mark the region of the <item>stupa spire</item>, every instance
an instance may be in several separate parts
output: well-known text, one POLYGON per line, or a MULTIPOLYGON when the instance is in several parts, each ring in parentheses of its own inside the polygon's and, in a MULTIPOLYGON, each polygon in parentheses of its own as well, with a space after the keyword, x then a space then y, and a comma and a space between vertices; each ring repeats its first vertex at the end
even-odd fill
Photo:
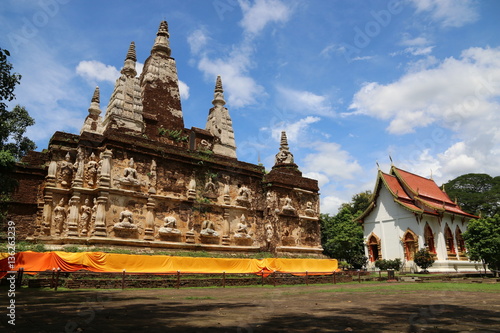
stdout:
POLYGON ((222 83, 220 75, 218 76, 217 76, 215 88, 214 93, 214 98, 212 102, 213 105, 216 106, 218 105, 223 106, 226 104, 226 101, 224 100, 223 89, 222 83))
POLYGON ((135 77, 137 74, 135 67, 136 65, 136 58, 135 43, 132 41, 130 44, 125 60, 124 66, 121 71, 121 73, 130 77, 135 77))
POLYGON ((169 39, 168 24, 166 21, 162 21, 160 24, 154 44, 151 53, 158 52, 162 53, 166 53, 166 54, 169 58, 171 54, 171 51, 169 43, 169 39))
POLYGON ((224 107, 226 103, 224 99, 222 82, 220 76, 217 76, 214 93, 214 98, 212 102, 214 107, 210 109, 209 115, 207 121, 206 128, 211 134, 217 138, 213 148, 214 153, 232 158, 236 158, 236 148, 233 129, 232 122, 228 109, 224 107))
POLYGON ((293 155, 289 150, 288 142, 285 130, 281 132, 280 145, 280 150, 276 156, 275 157, 275 165, 282 164, 294 164, 294 159, 293 155))
POLYGON ((102 132, 101 120, 100 113, 101 115, 100 102, 100 91, 98 85, 95 89, 92 97, 90 106, 88 110, 89 113, 85 120, 82 128, 80 133, 83 133, 84 131, 98 133, 102 132))

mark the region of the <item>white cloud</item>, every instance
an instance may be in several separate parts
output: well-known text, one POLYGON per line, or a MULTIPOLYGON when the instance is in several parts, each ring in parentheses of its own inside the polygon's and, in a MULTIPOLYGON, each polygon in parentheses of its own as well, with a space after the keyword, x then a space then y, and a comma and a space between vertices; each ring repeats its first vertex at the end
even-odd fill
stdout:
MULTIPOLYGON (((281 132, 285 131, 289 142, 297 142, 302 141, 307 132, 309 128, 309 125, 317 122, 321 120, 319 117, 309 116, 299 120, 293 123, 283 123, 275 125, 271 130, 272 136, 275 140, 279 142, 281 136, 281 132)), ((266 127, 261 130, 267 129, 266 127)))
POLYGON ((403 134, 413 132, 420 127, 434 126, 433 134, 439 128, 442 133, 437 136, 430 135, 424 138, 417 138, 415 143, 417 147, 423 142, 431 149, 415 149, 407 151, 406 168, 418 174, 428 175, 431 169, 436 180, 443 182, 463 174, 473 172, 483 172, 493 175, 499 175, 500 152, 500 49, 480 48, 471 48, 463 51, 458 59, 448 58, 438 63, 431 69, 414 69, 394 82, 387 84, 373 82, 365 84, 354 96, 350 109, 354 110, 353 114, 361 114, 389 121, 388 131, 393 134, 403 134))
POLYGON ((94 60, 88 61, 80 61, 76 68, 76 73, 81 76, 89 80, 104 81, 108 81, 114 83, 120 75, 120 71, 115 67, 111 65, 107 65, 101 62, 94 60))
POLYGON ((303 167, 304 172, 315 172, 323 174, 329 177, 330 181, 347 180, 354 179, 357 173, 361 172, 362 169, 356 160, 346 151, 341 149, 340 144, 329 142, 317 142, 310 145, 315 152, 306 155, 303 163, 303 167))
POLYGON ((280 86, 277 89, 279 95, 280 103, 284 108, 295 111, 299 113, 312 114, 327 116, 334 116, 335 114, 333 107, 331 105, 328 97, 323 95, 318 95, 309 91, 291 89, 280 86))
POLYGON ((342 203, 349 202, 353 194, 361 192, 359 185, 355 185, 352 183, 359 183, 363 176, 363 170, 356 160, 347 151, 343 150, 339 144, 328 142, 315 142, 310 145, 313 152, 307 154, 301 163, 300 168, 303 172, 304 177, 316 179, 321 189, 321 212, 324 213, 336 214, 339 208, 342 203))
POLYGON ((437 22, 440 22, 443 27, 460 27, 478 20, 479 16, 478 9, 474 0, 411 0, 411 1, 417 9, 417 12, 430 12, 432 19, 437 22))
POLYGON ((73 84, 74 70, 61 65, 61 61, 56 52, 41 41, 34 40, 29 44, 22 44, 16 60, 16 72, 23 73, 21 83, 16 89, 16 98, 14 102, 26 107, 29 113, 35 120, 35 125, 27 129, 27 136, 39 145, 38 150, 44 149, 49 137, 56 131, 64 131, 72 133, 78 133, 85 118, 90 100, 90 96, 82 96, 80 89, 73 84), (26 51, 28 45, 30 52, 26 51), (36 53, 36 57, 31 56, 36 53))
POLYGON ((429 44, 429 42, 426 37, 421 36, 413 38, 411 38, 409 34, 405 34, 403 35, 403 39, 401 42, 402 45, 407 46, 424 46, 429 44))
POLYGON ((200 29, 197 29, 188 36, 188 43, 190 46, 191 51, 193 54, 197 54, 205 48, 209 39, 204 30, 200 29))
POLYGON ((257 97, 266 96, 263 87, 254 80, 249 73, 251 69, 255 65, 253 56, 255 51, 254 40, 268 23, 283 23, 288 20, 292 11, 291 7, 287 7, 283 2, 276 0, 258 0, 252 3, 245 0, 240 0, 239 4, 243 13, 243 17, 240 23, 243 29, 243 34, 241 42, 231 47, 232 51, 225 56, 213 57, 214 50, 207 48, 207 42, 209 38, 202 29, 197 29, 188 36, 188 42, 191 48, 191 53, 199 58, 197 68, 203 72, 207 80, 214 81, 217 75, 221 75, 223 81, 226 99, 230 107, 239 108, 258 103, 257 97))
POLYGON ((190 96, 189 93, 190 88, 189 87, 186 83, 180 80, 178 82, 180 95, 182 99, 187 100, 189 97, 190 96))
POLYGON ((252 4, 247 0, 238 0, 243 13, 243 18, 240 23, 246 33, 257 34, 263 30, 267 24, 272 22, 279 23, 284 23, 288 20, 292 12, 291 8, 287 7, 284 2, 277 0, 257 0, 252 4))
POLYGON ((221 75, 226 99, 231 107, 240 108, 254 103, 257 95, 264 94, 264 88, 257 84, 253 78, 247 75, 249 64, 249 57, 242 54, 230 56, 228 59, 216 59, 212 60, 205 56, 199 60, 198 68, 204 72, 207 79, 215 82, 217 75, 221 75))

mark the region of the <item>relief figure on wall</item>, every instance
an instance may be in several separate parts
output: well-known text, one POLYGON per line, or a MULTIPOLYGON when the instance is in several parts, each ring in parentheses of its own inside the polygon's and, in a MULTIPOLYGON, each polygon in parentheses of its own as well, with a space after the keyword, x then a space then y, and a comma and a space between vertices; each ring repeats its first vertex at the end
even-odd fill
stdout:
POLYGON ((90 223, 92 216, 92 207, 89 206, 91 200, 87 199, 86 198, 84 203, 80 208, 81 215, 80 218, 80 227, 79 225, 80 232, 80 236, 84 236, 84 237, 88 236, 88 233, 90 229, 90 223))
POLYGON ((89 161, 86 166, 86 170, 85 179, 89 187, 93 187, 97 183, 98 165, 97 159, 93 151, 89 158, 89 161))
POLYGON ((207 236, 211 236, 216 237, 220 235, 215 231, 215 226, 213 222, 209 220, 205 220, 202 224, 202 229, 200 233, 200 235, 207 236))
POLYGON ((248 206, 250 202, 251 194, 251 192, 249 188, 244 185, 242 185, 239 190, 238 193, 238 195, 236 199, 237 204, 241 206, 248 206))
POLYGON ((54 209, 53 214, 53 218, 56 236, 59 236, 63 234, 64 226, 67 216, 67 211, 64 205, 64 198, 62 198, 59 202, 54 209))
POLYGON ((74 167, 70 160, 70 156, 69 152, 65 155, 65 160, 61 162, 60 167, 60 176, 59 180, 60 184, 64 187, 69 187, 71 183, 73 176, 74 167))
POLYGON ((159 229, 160 236, 161 235, 167 236, 170 235, 177 235, 181 234, 181 232, 177 227, 176 218, 172 216, 168 216, 164 218, 164 226, 159 229))
POLYGON ((124 169, 124 173, 122 178, 118 179, 122 185, 131 186, 135 186, 139 185, 139 182, 137 172, 135 168, 133 167, 135 166, 133 158, 132 157, 129 161, 128 165, 129 166, 124 169))
POLYGON ((242 215, 238 224, 237 223, 237 228, 235 232, 234 237, 239 238, 249 238, 251 237, 248 232, 248 226, 246 223, 246 218, 244 214, 242 214, 242 215))

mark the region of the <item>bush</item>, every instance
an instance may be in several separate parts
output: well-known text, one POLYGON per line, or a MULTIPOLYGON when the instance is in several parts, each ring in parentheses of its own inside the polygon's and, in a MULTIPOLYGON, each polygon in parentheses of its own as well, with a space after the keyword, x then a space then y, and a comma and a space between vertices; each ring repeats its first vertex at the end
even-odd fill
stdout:
POLYGON ((400 258, 397 258, 392 260, 380 259, 376 261, 375 262, 375 267, 379 268, 381 270, 385 270, 392 269, 397 271, 401 270, 402 262, 400 258))
POLYGON ((434 257, 427 249, 423 248, 416 252, 414 256, 414 263, 424 271, 422 272, 427 272, 427 268, 431 267, 435 261, 434 257))

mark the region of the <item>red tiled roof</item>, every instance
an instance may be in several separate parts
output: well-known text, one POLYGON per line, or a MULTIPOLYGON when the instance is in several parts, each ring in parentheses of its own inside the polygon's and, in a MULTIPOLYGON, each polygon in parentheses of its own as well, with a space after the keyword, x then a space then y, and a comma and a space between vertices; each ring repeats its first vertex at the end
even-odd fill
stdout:
POLYGON ((426 197, 431 201, 435 201, 441 203, 448 203, 452 205, 456 204, 450 199, 446 193, 442 191, 432 179, 425 178, 400 169, 394 167, 391 169, 391 173, 395 174, 397 178, 405 184, 406 184, 410 191, 414 193, 419 195, 419 197, 426 197))
POLYGON ((377 182, 370 206, 358 219, 361 220, 375 207, 374 202, 378 196, 380 190, 381 182, 394 197, 394 201, 409 211, 421 214, 438 215, 444 212, 465 216, 472 218, 477 218, 477 216, 462 211, 458 205, 452 201, 446 193, 438 187, 434 181, 397 168, 393 166, 391 169, 391 174, 387 174, 379 171, 377 182))

